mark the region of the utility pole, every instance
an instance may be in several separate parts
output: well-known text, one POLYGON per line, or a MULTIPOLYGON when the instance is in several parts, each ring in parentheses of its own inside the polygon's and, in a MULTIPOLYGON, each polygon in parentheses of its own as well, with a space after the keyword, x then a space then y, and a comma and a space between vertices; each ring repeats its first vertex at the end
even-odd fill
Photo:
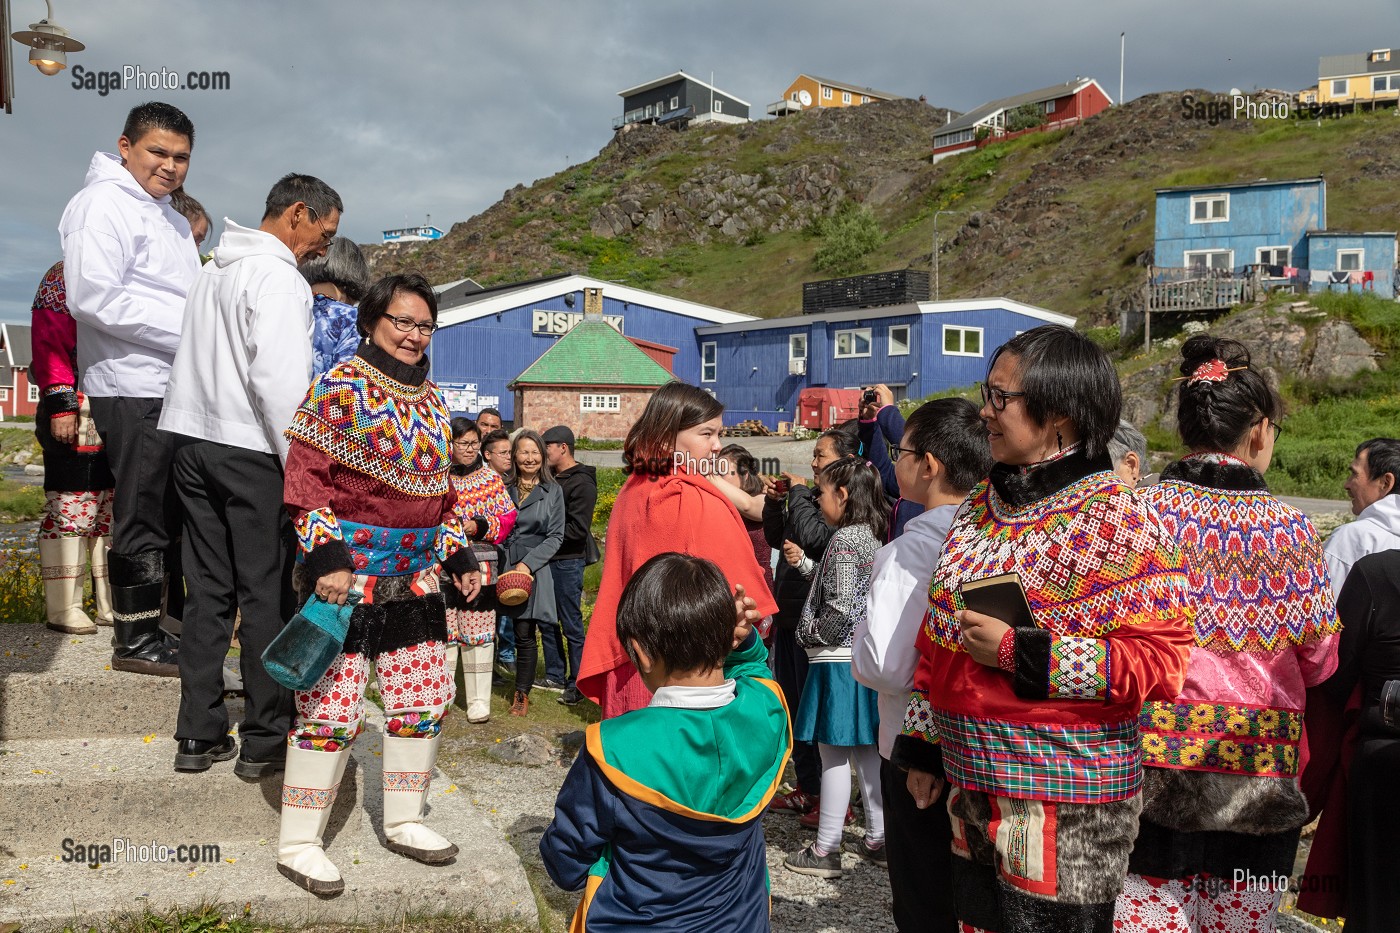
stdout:
POLYGON ((960 210, 953 210, 941 209, 935 211, 934 224, 933 258, 934 288, 934 300, 938 302, 940 292, 939 269, 939 252, 940 242, 938 232, 938 217, 943 214, 962 214, 968 212, 960 210))
POLYGON ((1125 40, 1126 34, 1125 31, 1120 33, 1120 80, 1118 106, 1123 105, 1124 85, 1125 40))

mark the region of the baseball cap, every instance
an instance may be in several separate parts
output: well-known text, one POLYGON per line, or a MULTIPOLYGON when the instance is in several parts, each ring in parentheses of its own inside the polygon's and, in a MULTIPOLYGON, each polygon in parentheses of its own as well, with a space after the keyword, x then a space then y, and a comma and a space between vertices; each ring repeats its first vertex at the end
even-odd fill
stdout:
POLYGON ((571 451, 575 446, 575 435, 569 427, 562 425, 556 425, 546 430, 542 436, 545 444, 558 443, 562 443, 567 445, 571 451))

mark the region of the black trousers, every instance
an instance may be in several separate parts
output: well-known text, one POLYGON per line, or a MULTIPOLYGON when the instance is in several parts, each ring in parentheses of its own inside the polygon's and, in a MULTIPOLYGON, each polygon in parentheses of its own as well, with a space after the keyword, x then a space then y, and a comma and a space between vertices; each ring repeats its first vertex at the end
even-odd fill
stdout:
POLYGON ((531 692, 535 679, 539 653, 537 638, 540 626, 536 619, 523 618, 515 618, 513 622, 515 638, 516 663, 515 690, 527 695, 531 692))
POLYGON ((283 475, 278 456, 200 440, 181 438, 174 459, 173 475, 184 511, 184 560, 188 592, 179 657, 181 697, 176 739, 219 740, 228 731, 228 714, 223 699, 223 663, 229 651, 236 612, 241 612, 240 667, 246 694, 244 722, 239 727, 245 758, 271 757, 286 740, 293 713, 292 694, 268 675, 261 661, 263 652, 297 609, 291 579, 294 542, 290 520, 282 504, 283 475))
POLYGON ((907 774, 882 758, 881 779, 884 801, 886 845, 895 924, 900 933, 956 933, 959 927, 954 906, 952 878, 952 827, 946 804, 946 793, 926 809, 918 809, 907 787, 907 774))
MULTIPOLYGON (((119 554, 132 556, 149 551, 165 551, 173 539, 171 532, 180 526, 179 502, 174 493, 170 479, 170 469, 174 446, 174 435, 156 429, 164 402, 162 398, 91 397, 91 412, 101 437, 115 481, 111 549, 119 554)), ((113 585, 123 585, 114 578, 113 585)))
MULTIPOLYGON (((789 712, 790 724, 798 709, 807 674, 808 660, 805 650, 797 645, 794 630, 774 627, 770 664, 775 680, 783 690, 789 712)), ((822 769, 819 753, 815 744, 794 739, 792 757, 797 783, 801 790, 813 796, 820 796, 822 769)))

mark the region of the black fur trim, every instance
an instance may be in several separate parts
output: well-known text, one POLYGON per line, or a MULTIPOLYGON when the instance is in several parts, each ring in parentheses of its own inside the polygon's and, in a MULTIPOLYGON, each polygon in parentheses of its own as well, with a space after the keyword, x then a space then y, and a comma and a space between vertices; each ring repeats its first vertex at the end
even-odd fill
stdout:
POLYGON ((1154 878, 1183 878, 1198 874, 1209 874, 1230 879, 1238 868, 1256 875, 1291 874, 1302 827, 1275 834, 1255 835, 1223 831, 1184 832, 1167 828, 1144 818, 1140 820, 1138 836, 1129 860, 1129 871, 1154 878))
POLYGON ((443 569, 450 574, 459 575, 479 570, 479 564, 471 547, 465 546, 460 548, 446 560, 442 562, 443 569))
POLYGON ((896 767, 905 771, 912 769, 931 773, 940 778, 945 778, 941 746, 913 736, 898 735, 891 753, 891 763, 896 767))
POLYGON ((70 387, 60 391, 51 392, 45 395, 40 405, 42 415, 51 416, 59 414, 74 413, 80 410, 80 404, 75 390, 70 387))
POLYGON ((332 539, 318 546, 306 554, 303 563, 303 571, 312 586, 322 577, 329 573, 340 570, 354 571, 355 567, 348 546, 341 540, 332 539))
POLYGON ((998 881, 995 869, 988 865, 982 865, 955 853, 951 860, 952 866, 952 888, 956 915, 960 922, 983 930, 994 931, 1003 930, 1001 904, 999 898, 998 881))
POLYGON ((441 593, 368 605, 362 604, 356 606, 352 614, 343 650, 347 654, 362 654, 372 659, 384 653, 434 640, 446 642, 447 636, 444 599, 441 593))
MULTIPOLYGON (((119 617, 127 617, 160 611, 164 594, 164 585, 160 583, 150 583, 134 586, 111 586, 111 592, 113 613, 119 617)), ((159 616, 154 616, 156 623, 160 621, 159 616)))
POLYGON ((1025 471, 1021 467, 997 463, 990 472, 990 480, 1000 498, 1012 506, 1023 506, 1043 499, 1096 472, 1110 471, 1113 465, 1106 452, 1095 458, 1088 457, 1080 450, 1069 454, 1056 461, 1025 471))
POLYGON ((109 581, 113 587, 134 587, 155 583, 164 583, 165 576, 163 552, 159 550, 149 550, 128 554, 114 551, 108 553, 109 581))
POLYGON ((469 516, 469 520, 473 522, 475 527, 475 534, 470 537, 474 541, 484 541, 489 533, 488 523, 486 517, 479 515, 469 516))
POLYGON ((1215 489, 1246 492, 1268 490, 1265 479, 1257 470, 1245 464, 1213 462, 1195 458, 1187 458, 1166 466, 1161 475, 1161 481, 1172 480, 1215 489))
POLYGON ((1004 882, 998 882, 1002 900, 1001 923, 996 929, 1010 933, 1104 933, 1111 933, 1116 902, 1088 904, 1065 903, 1031 895, 1004 882))
POLYGON ((1013 679, 1015 695, 1027 699, 1047 699, 1049 694, 1049 674, 1050 650, 1053 636, 1050 631, 1032 627, 1017 627, 1014 642, 1015 668, 1013 679))

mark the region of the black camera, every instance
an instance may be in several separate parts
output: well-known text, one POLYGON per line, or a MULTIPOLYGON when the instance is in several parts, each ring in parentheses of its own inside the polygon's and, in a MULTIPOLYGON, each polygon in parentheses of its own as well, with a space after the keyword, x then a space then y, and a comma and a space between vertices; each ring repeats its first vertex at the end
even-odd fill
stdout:
POLYGON ((1388 680, 1383 684, 1380 700, 1380 710, 1382 718, 1385 724, 1394 728, 1400 728, 1400 680, 1388 680))
POLYGON ((866 389, 861 396, 861 406, 872 404, 878 401, 879 396, 877 391, 873 389, 866 389))

